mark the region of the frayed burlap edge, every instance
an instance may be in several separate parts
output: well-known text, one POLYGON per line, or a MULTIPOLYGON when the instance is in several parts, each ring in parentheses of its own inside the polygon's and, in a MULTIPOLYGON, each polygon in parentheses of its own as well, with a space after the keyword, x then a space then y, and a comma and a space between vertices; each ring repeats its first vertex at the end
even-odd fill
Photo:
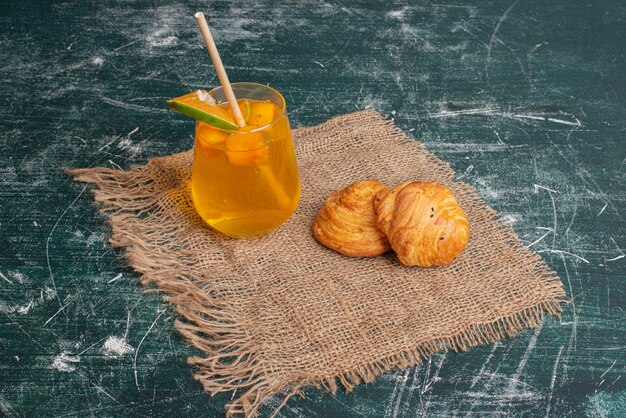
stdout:
MULTIPOLYGON (((102 204, 100 212, 108 215, 108 221, 112 229, 110 242, 113 247, 125 248, 125 254, 132 268, 140 274, 141 283, 148 289, 163 292, 167 301, 172 302, 181 318, 175 321, 175 326, 191 345, 206 354, 206 358, 194 356, 188 359, 188 363, 196 367, 195 377, 211 395, 237 390, 246 392, 226 406, 226 415, 255 416, 263 403, 273 396, 280 394, 284 399, 271 415, 275 416, 291 397, 302 393, 303 388, 312 387, 336 393, 339 383, 349 392, 357 384, 371 382, 379 375, 392 369, 413 366, 421 363, 431 355, 440 351, 466 351, 470 348, 514 336, 524 329, 536 327, 543 319, 546 312, 560 317, 566 296, 558 276, 542 262, 540 256, 521 245, 512 228, 503 222, 498 213, 483 202, 481 209, 488 213, 508 242, 519 248, 536 266, 533 272, 540 280, 545 288, 546 300, 490 322, 473 324, 450 335, 422 342, 412 350, 400 352, 337 374, 325 376, 307 375, 291 376, 286 380, 280 380, 263 370, 255 353, 253 343, 226 305, 194 284, 195 273, 200 273, 193 257, 185 258, 184 245, 174 251, 162 248, 166 238, 182 233, 178 230, 162 230, 150 240, 136 237, 141 228, 140 219, 159 206, 159 196, 150 192, 158 189, 153 173, 161 158, 154 158, 147 165, 134 167, 126 172, 103 168, 67 169, 66 172, 78 181, 94 184, 97 188, 92 191, 96 202, 102 204)), ((394 138, 416 142, 387 119, 385 123, 394 138)), ((438 162, 444 171, 450 169, 450 180, 455 173, 446 164, 430 153, 428 157, 438 162)), ((376 111, 365 111, 372 117, 381 118, 376 111)), ((469 191, 477 193, 471 185, 462 184, 469 191)), ((418 149, 424 149, 423 145, 416 143, 418 149)))

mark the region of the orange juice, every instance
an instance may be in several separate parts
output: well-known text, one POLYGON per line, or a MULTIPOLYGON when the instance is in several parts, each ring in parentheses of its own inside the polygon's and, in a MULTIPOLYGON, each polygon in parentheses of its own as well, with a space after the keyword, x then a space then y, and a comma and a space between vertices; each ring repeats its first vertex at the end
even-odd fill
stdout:
MULTIPOLYGON (((194 155, 192 174, 192 197, 197 212, 211 227, 227 235, 238 237, 249 237, 267 233, 286 221, 297 208, 300 195, 300 183, 292 137, 283 98, 278 92, 266 86, 252 83, 236 83, 232 85, 247 124, 244 128, 231 131, 223 130, 196 120, 194 155)), ((219 87, 210 93, 225 110, 231 113, 219 87)))

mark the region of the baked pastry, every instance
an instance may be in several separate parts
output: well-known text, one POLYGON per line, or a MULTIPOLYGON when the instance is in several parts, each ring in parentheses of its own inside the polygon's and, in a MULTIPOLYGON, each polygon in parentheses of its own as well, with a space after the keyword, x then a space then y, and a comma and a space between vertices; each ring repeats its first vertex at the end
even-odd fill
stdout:
POLYGON ((379 255, 391 249, 385 234, 379 230, 373 204, 375 194, 388 187, 377 181, 366 180, 353 184, 341 190, 336 191, 329 196, 320 211, 312 227, 314 237, 322 244, 345 255, 355 257, 379 255))
POLYGON ((375 197, 374 204, 379 228, 384 232, 402 264, 411 266, 415 265, 424 267, 450 264, 465 249, 470 233, 469 224, 464 212, 457 202, 453 193, 442 185, 431 182, 406 182, 393 188, 381 190, 375 197))

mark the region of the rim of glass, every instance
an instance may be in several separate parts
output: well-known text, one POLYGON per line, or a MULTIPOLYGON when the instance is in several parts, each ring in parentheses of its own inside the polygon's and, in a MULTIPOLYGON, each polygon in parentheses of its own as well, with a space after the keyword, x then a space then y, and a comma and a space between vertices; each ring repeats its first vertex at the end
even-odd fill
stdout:
MULTIPOLYGON (((280 113, 274 117, 274 119, 269 123, 250 130, 243 131, 237 130, 233 130, 219 129, 230 134, 245 134, 253 132, 257 132, 262 131, 270 127, 274 124, 285 114, 286 110, 286 101, 283 95, 277 90, 267 85, 259 83, 253 82, 235 82, 230 85, 234 87, 240 85, 250 85, 257 86, 275 93, 280 99, 282 104, 280 113)), ((219 86, 208 91, 209 95, 218 90, 223 90, 223 86, 219 86)), ((237 97, 238 101, 242 97, 237 97)))

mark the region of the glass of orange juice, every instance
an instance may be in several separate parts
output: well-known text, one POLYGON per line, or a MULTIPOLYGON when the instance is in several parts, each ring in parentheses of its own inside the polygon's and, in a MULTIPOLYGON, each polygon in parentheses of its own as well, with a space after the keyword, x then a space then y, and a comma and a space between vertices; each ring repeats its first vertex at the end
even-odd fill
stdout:
MULTIPOLYGON (((198 213, 207 224, 226 235, 237 237, 251 237, 264 234, 276 228, 288 219, 297 208, 301 189, 292 135, 287 115, 285 98, 277 91, 263 84, 245 82, 232 84, 233 91, 238 100, 238 104, 246 123, 245 127, 235 130, 224 130, 197 120, 196 125, 191 187, 193 203, 198 213)), ((208 92, 218 105, 232 116, 222 86, 208 92)))

